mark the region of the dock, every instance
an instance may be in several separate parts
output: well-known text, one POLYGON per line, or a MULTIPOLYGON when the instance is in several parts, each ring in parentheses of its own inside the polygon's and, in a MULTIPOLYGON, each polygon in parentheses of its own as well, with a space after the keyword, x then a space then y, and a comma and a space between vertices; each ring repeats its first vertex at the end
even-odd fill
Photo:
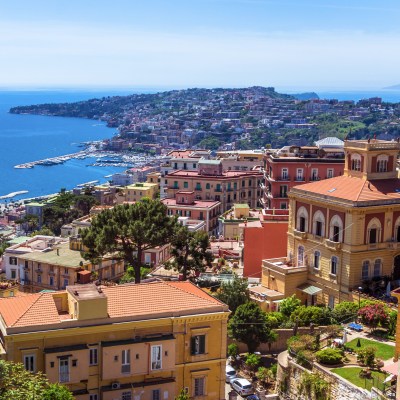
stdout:
POLYGON ((78 152, 69 154, 40 160, 25 163, 16 165, 15 164, 14 168, 21 169, 27 169, 32 168, 37 165, 48 166, 54 165, 61 164, 71 159, 83 159, 91 156, 93 155, 89 152, 85 151, 80 151, 78 152))

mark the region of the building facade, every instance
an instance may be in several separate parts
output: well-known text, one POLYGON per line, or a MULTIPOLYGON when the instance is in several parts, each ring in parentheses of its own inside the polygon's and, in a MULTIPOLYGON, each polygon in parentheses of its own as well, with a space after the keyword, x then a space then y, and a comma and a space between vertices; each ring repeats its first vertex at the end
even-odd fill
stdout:
POLYGON ((345 167, 343 176, 294 187, 289 194, 290 206, 286 257, 263 260, 263 286, 288 296, 295 293, 307 304, 323 303, 332 307, 339 302, 352 299, 352 290, 359 287, 370 290, 378 290, 383 277, 387 277, 397 286, 400 279, 400 182, 397 177, 396 160, 400 147, 400 143, 375 140, 361 141, 345 141, 345 167))
POLYGON ((192 399, 225 399, 225 374, 228 307, 188 282, 154 282, 135 285, 131 284, 100 288, 93 285, 70 286, 63 292, 34 294, 20 298, 3 299, 0 303, 0 356, 5 360, 24 363, 26 369, 34 372, 43 371, 51 382, 59 382, 68 386, 77 400, 154 400, 158 399, 173 400, 182 389, 186 390, 192 399))
POLYGON ((264 180, 262 186, 263 192, 261 201, 266 209, 287 209, 289 205, 288 194, 292 187, 304 183, 326 179, 342 175, 344 167, 344 159, 343 142, 335 138, 327 138, 318 142, 316 146, 311 147, 309 146, 288 146, 276 152, 267 152, 265 156, 265 160, 264 180))

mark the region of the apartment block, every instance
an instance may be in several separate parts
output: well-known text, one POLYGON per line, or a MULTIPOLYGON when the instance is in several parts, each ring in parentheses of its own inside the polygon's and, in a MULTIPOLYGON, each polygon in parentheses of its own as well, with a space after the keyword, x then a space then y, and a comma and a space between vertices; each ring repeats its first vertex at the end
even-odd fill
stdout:
POLYGON ((61 292, 32 294, 21 298, 11 298, 0 300, 0 357, 9 361, 22 362, 27 370, 34 372, 43 371, 51 382, 59 382, 67 385, 77 400, 153 400, 158 399, 173 400, 182 389, 186 390, 191 398, 206 399, 225 399, 225 374, 228 307, 188 282, 159 282, 121 285, 112 287, 97 287, 93 284, 72 286, 61 292))

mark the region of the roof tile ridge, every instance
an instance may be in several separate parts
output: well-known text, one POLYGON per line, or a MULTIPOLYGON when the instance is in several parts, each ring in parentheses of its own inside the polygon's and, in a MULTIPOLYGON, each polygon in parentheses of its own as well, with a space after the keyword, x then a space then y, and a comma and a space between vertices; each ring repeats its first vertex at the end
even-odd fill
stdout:
POLYGON ((361 188, 358 193, 356 197, 356 201, 359 201, 361 194, 364 189, 365 185, 367 181, 368 180, 364 180, 363 185, 362 183, 361 188))
MULTIPOLYGON (((179 282, 167 282, 165 281, 164 283, 171 287, 173 287, 181 291, 189 294, 196 297, 197 298, 209 301, 212 301, 208 299, 207 299, 187 290, 181 287, 180 288, 181 284, 190 285, 199 290, 202 290, 192 283, 187 281, 179 282), (171 285, 171 283, 175 284, 177 283, 180 285, 171 285)), ((202 291, 202 292, 213 300, 218 302, 222 304, 224 304, 217 299, 212 296, 204 291, 202 291)))
POLYGON ((25 312, 21 314, 19 318, 13 322, 12 326, 15 326, 25 315, 37 302, 45 293, 37 293, 38 296, 37 297, 35 301, 31 303, 29 307, 25 310, 25 312))

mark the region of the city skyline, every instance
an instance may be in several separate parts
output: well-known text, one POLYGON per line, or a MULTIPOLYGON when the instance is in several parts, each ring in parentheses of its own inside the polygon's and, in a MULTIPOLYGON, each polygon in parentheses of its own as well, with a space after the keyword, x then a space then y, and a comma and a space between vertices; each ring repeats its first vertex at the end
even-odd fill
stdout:
POLYGON ((158 87, 223 86, 241 87, 257 85, 316 90, 322 88, 353 89, 378 89, 400 83, 397 71, 400 56, 393 51, 400 38, 397 22, 400 15, 400 6, 393 1, 352 1, 350 5, 341 0, 335 2, 323 0, 316 5, 309 1, 217 0, 196 0, 189 3, 179 0, 168 2, 157 0, 142 2, 121 0, 115 3, 89 0, 79 4, 64 1, 53 3, 48 0, 34 2, 20 1, 18 7, 14 4, 3 4, 0 19, 0 58, 3 73, 0 82, 1 87, 80 87, 158 87))

